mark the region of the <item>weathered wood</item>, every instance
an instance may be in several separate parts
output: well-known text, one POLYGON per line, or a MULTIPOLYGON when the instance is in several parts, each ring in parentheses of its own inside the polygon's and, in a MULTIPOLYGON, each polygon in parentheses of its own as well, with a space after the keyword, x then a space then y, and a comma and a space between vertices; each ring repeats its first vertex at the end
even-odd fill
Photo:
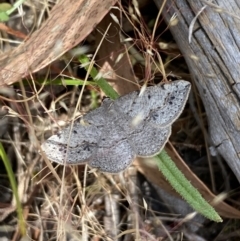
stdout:
MULTIPOLYGON (((212 142, 216 149, 224 158, 240 182, 240 106, 239 102, 240 96, 240 13, 240 6, 237 0, 231 0, 227 1, 221 0, 217 1, 217 5, 207 5, 205 9, 200 13, 195 24, 194 24, 191 44, 188 40, 189 30, 190 25, 194 18, 199 12, 203 8, 204 4, 210 4, 206 1, 179 0, 167 1, 162 13, 166 21, 169 25, 171 31, 187 63, 194 81, 198 89, 205 107, 209 123, 209 131, 212 142), (178 22, 176 25, 171 25, 171 18, 175 15, 178 22)), ((163 1, 159 0, 155 0, 156 5, 161 8, 163 1)))

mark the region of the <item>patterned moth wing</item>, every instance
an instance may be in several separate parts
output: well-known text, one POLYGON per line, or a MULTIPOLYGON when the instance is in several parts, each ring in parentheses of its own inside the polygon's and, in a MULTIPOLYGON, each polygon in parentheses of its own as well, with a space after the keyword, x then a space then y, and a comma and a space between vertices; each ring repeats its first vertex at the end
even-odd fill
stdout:
POLYGON ((52 136, 41 145, 43 151, 50 160, 62 164, 79 164, 87 162, 92 156, 96 152, 97 148, 98 142, 102 134, 102 130, 105 124, 105 119, 103 113, 107 111, 112 102, 108 98, 103 102, 102 106, 88 113, 78 120, 75 121, 73 126, 69 125, 60 131, 56 134, 52 136))
POLYGON ((180 80, 170 83, 148 87, 143 92, 135 91, 121 97, 114 101, 107 99, 104 100, 102 106, 82 117, 80 121, 75 121, 72 130, 70 126, 65 128, 57 134, 51 137, 42 145, 42 149, 51 160, 63 164, 80 164, 86 162, 91 166, 104 172, 117 173, 126 169, 132 163, 133 159, 137 156, 147 157, 156 155, 161 151, 168 139, 171 133, 171 125, 180 115, 186 103, 191 87, 190 83, 184 80, 180 80))
POLYGON ((157 126, 160 128, 166 127, 172 124, 179 116, 182 112, 188 98, 191 87, 190 83, 186 81, 182 80, 176 81, 164 84, 148 87, 140 95, 138 91, 135 91, 127 95, 121 97, 114 101, 112 105, 115 110, 127 116, 128 119, 133 120, 138 116, 143 122, 147 122, 157 126))

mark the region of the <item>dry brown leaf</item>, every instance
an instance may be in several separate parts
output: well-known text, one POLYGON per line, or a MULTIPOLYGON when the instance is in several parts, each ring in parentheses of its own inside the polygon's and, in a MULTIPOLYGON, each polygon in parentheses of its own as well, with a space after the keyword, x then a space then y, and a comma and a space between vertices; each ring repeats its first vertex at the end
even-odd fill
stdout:
MULTIPOLYGON (((101 21, 102 22, 98 25, 98 29, 105 31, 108 27, 111 22, 111 25, 107 33, 106 37, 103 41, 98 52, 98 60, 97 62, 99 66, 101 66, 100 72, 104 74, 108 73, 108 77, 105 77, 112 86, 120 95, 124 95, 137 89, 139 89, 137 83, 129 57, 128 52, 125 45, 122 44, 120 40, 120 33, 119 24, 115 23, 109 14, 101 21)), ((102 39, 103 33, 98 31, 96 34, 96 42, 100 43, 102 39)), ((117 18, 119 11, 112 11, 117 18)))
POLYGON ((35 31, 29 39, 14 50, 5 54, 0 57, 0 86, 13 83, 28 75, 30 73, 36 72, 49 64, 58 58, 85 38, 95 27, 102 19, 117 1, 118 0, 106 0, 102 1, 94 0, 80 0, 76 1, 66 0, 62 0, 57 4, 56 4, 52 10, 48 19, 39 30, 35 31))

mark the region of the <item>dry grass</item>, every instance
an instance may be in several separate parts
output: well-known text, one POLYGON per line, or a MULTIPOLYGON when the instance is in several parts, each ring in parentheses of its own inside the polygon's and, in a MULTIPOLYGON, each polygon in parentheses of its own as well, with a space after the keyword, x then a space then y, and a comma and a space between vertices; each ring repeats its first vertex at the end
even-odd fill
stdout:
MULTIPOLYGON (((89 169, 88 165, 74 166, 58 166, 43 158, 39 153, 40 143, 68 123, 101 103, 101 92, 96 86, 88 85, 84 87, 65 85, 64 79, 71 78, 85 78, 86 72, 79 68, 79 61, 68 53, 62 59, 55 62, 50 66, 34 75, 30 75, 23 81, 7 87, 0 89, 1 109, 0 129, 1 139, 10 160, 17 179, 19 196, 24 209, 24 216, 26 228, 26 239, 37 240, 167 240, 199 240, 204 237, 208 239, 222 240, 224 229, 232 229, 236 234, 232 239, 239 236, 236 230, 238 221, 228 221, 228 223, 205 226, 203 218, 194 219, 185 225, 184 215, 191 212, 186 204, 174 196, 170 196, 158 186, 151 183, 133 167, 118 175, 103 174, 89 169), (48 84, 55 79, 63 79, 63 85, 56 85, 48 84), (176 206, 187 210, 182 212, 183 216, 176 214, 176 206), (43 80, 47 81, 48 85, 36 83, 43 80), (76 109, 79 100, 81 105, 76 109)), ((133 65, 135 75, 127 80, 136 87, 144 83, 155 84, 162 80, 182 78, 190 81, 186 65, 166 26, 161 18, 155 27, 152 23, 157 19, 158 11, 154 7, 153 3, 146 1, 146 5, 138 6, 130 2, 120 8, 122 14, 122 36, 126 39, 132 39, 126 43, 131 62, 126 59, 114 65, 117 80, 120 75, 118 71, 125 63, 133 65)), ((214 167, 211 174, 207 164, 206 152, 207 148, 203 133, 206 129, 207 123, 205 114, 200 102, 196 113, 198 122, 192 114, 190 102, 181 118, 173 126, 172 142, 196 174, 217 193, 226 190, 233 193, 232 188, 236 187, 236 181, 232 173, 227 175, 225 166, 220 159, 212 161, 214 167), (217 183, 215 178, 209 180, 211 175, 219 177, 217 183)), ((8 26, 27 36, 38 28, 47 17, 54 3, 50 1, 26 1, 23 6, 25 16, 18 16, 17 12, 12 18, 8 26)), ((1 232, 0 236, 6 236, 8 240, 20 240, 21 236, 16 217, 16 206, 3 165, 0 178, 1 187, 1 232)), ((11 35, 2 30, 1 46, 3 53, 22 41, 21 37, 11 35)), ((101 44, 96 34, 90 34, 83 44, 89 47, 89 53, 94 54, 97 46, 107 47, 109 34, 101 44)), ((105 50, 98 57, 100 67, 103 58, 112 57, 105 50)), ((117 83, 117 89, 120 88, 127 83, 123 81, 117 83)), ((196 99, 193 95, 190 100, 196 107, 196 99)), ((117 49, 118 54, 126 51, 117 49)), ((103 33, 107 29, 97 29, 103 33)))

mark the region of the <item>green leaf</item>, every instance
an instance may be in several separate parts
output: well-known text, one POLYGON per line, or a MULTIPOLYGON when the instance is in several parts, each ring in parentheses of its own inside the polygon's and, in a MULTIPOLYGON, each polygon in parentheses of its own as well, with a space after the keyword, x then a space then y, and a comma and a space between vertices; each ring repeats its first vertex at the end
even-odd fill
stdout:
POLYGON ((9 20, 9 15, 8 17, 7 10, 8 10, 12 8, 12 5, 8 3, 1 3, 0 6, 0 22, 5 22, 9 20))
POLYGON ((12 8, 12 5, 8 3, 0 3, 0 12, 5 12, 7 14, 6 12, 12 8))
POLYGON ((9 20, 9 16, 5 13, 7 12, 0 12, 0 22, 7 22, 9 20))
POLYGON ((157 164, 160 170, 167 180, 171 185, 186 201, 192 208, 207 218, 216 222, 222 222, 221 218, 215 210, 201 195, 196 188, 193 187, 191 183, 187 180, 183 173, 178 169, 176 165, 169 156, 164 149, 160 154, 156 156, 157 164))

